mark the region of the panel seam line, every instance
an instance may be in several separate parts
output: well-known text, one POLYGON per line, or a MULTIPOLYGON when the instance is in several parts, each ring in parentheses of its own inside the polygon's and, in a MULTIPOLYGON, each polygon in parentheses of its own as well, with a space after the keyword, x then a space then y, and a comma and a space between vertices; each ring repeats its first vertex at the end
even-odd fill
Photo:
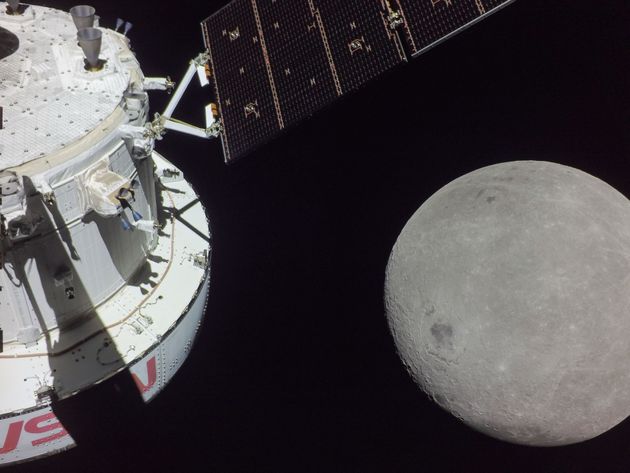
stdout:
POLYGON ((323 43, 329 63, 335 86, 338 96, 342 96, 343 92, 337 71, 336 67, 330 47, 325 29, 319 10, 314 5, 313 0, 308 0, 311 11, 316 20, 317 24, 318 24, 323 43))
POLYGON ((263 56, 269 80, 274 103, 280 130, 285 127, 281 109, 277 91, 276 88, 270 61, 264 37, 264 35, 256 1, 257 0, 251 0, 258 32, 260 39, 263 56))

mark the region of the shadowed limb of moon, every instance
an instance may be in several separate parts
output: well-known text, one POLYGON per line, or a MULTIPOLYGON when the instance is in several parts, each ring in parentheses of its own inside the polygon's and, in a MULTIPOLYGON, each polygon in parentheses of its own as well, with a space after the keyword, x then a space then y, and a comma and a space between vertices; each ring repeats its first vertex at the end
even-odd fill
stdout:
POLYGON ((533 446, 565 445, 589 439, 612 428, 630 414, 630 207, 626 198, 604 182, 579 170, 548 162, 524 161, 492 165, 456 179, 429 198, 406 224, 390 256, 386 277, 385 302, 390 328, 402 360, 418 385, 442 407, 475 429, 502 440, 533 446))
POLYGON ((11 32, 5 29, 0 27, 0 60, 1 60, 11 55, 18 50, 19 46, 19 40, 17 36, 11 32))

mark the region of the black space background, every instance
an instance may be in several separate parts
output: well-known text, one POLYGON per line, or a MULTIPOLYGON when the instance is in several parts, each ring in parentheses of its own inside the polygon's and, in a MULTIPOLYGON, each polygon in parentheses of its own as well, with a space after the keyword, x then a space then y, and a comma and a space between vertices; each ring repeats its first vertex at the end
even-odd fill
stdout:
MULTIPOLYGON (((232 167, 223 166, 219 145, 170 133, 157 149, 183 169, 207 205, 213 231, 212 287, 206 320, 192 355, 167 389, 146 407, 119 381, 106 383, 64 404, 75 417, 76 435, 82 446, 60 455, 9 470, 19 472, 478 472, 630 472, 630 420, 592 441, 568 447, 540 449, 510 445, 474 432, 429 401, 414 385, 398 360, 383 311, 382 290, 388 254, 405 222, 425 199, 454 178, 487 164, 520 159, 550 160, 581 168, 630 195, 629 84, 630 8, 624 0, 521 0, 324 112, 232 167)), ((103 26, 112 26, 118 15, 134 23, 131 42, 147 75, 169 75, 178 80, 190 58, 203 49, 198 23, 226 1, 95 2, 103 26)), ((202 124, 202 108, 211 94, 192 86, 178 116, 202 124)), ((160 92, 153 94, 154 111, 161 111, 165 102, 160 92)), ((47 4, 66 10, 73 3, 59 0, 47 4)))

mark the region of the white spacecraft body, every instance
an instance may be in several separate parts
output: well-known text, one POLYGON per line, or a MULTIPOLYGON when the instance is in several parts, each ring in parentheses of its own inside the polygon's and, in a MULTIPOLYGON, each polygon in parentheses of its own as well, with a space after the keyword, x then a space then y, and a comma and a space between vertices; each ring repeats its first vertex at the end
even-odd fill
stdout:
POLYGON ((146 402, 154 397, 174 375, 189 352, 205 310, 209 281, 210 236, 206 213, 194 191, 177 168, 153 150, 156 136, 148 120, 148 90, 164 84, 145 78, 125 36, 103 28, 100 72, 85 69, 83 50, 77 45, 77 31, 70 14, 49 8, 27 5, 21 15, 7 14, 7 3, 0 2, 0 31, 12 33, 20 41, 16 51, 0 60, 0 106, 4 115, 0 138, 0 324, 3 336, 0 355, 0 466, 51 454, 75 445, 73 439, 53 413, 52 401, 67 398, 128 368, 146 402))

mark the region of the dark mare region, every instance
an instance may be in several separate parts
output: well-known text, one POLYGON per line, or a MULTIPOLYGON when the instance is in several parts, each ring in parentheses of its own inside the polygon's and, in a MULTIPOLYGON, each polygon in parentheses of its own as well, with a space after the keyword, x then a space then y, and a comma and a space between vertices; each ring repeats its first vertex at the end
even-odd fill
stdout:
POLYGON ((11 32, 1 27, 0 28, 0 60, 1 60, 11 55, 18 50, 19 46, 19 40, 17 36, 11 32))

